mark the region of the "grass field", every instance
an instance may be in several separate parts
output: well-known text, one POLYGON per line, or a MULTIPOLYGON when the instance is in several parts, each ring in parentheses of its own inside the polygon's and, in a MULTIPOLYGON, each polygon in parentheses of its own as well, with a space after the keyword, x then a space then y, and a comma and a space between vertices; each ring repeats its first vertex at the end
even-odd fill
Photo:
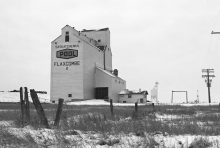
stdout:
POLYGON ((81 137, 81 143, 76 137, 78 135, 86 137, 91 141, 86 144, 97 147, 104 145, 116 147, 125 146, 131 147, 135 146, 144 147, 159 147, 164 145, 164 147, 175 147, 179 144, 180 147, 189 147, 195 145, 195 146, 204 143, 204 147, 220 147, 220 140, 218 141, 220 133, 220 119, 219 115, 220 111, 220 106, 216 105, 210 106, 192 106, 188 107, 179 105, 156 105, 154 110, 151 105, 138 106, 138 112, 135 112, 134 106, 114 106, 114 114, 112 115, 110 111, 110 107, 105 105, 101 106, 85 105, 78 106, 76 105, 69 106, 64 104, 59 127, 53 127, 53 121, 55 117, 57 105, 53 104, 42 104, 51 127, 50 131, 55 135, 56 142, 49 142, 48 137, 43 143, 36 139, 30 131, 38 132, 42 134, 44 127, 39 121, 37 114, 32 103, 30 106, 31 112, 31 126, 27 126, 32 129, 21 128, 20 113, 20 103, 0 103, 0 122, 5 123, 0 125, 2 132, 0 133, 0 137, 4 137, 6 139, 0 140, 1 144, 7 145, 8 139, 15 139, 9 142, 11 145, 22 144, 26 147, 30 146, 30 145, 38 147, 52 145, 60 145, 61 147, 72 146, 84 147, 86 142, 81 137), (178 137, 185 136, 190 135, 187 141, 183 138, 180 138, 173 143, 171 143, 165 141, 170 138, 172 142, 172 137, 178 137), (27 136, 20 137, 12 132, 14 129, 25 132, 27 136), (164 143, 160 143, 162 139, 164 143))

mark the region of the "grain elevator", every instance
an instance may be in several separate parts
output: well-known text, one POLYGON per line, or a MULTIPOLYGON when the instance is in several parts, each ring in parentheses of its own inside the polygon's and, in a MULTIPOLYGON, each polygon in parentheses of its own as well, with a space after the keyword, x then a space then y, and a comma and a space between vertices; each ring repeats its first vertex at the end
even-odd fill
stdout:
POLYGON ((112 68, 112 52, 110 44, 110 30, 106 28, 95 30, 89 30, 83 29, 82 31, 78 31, 72 27, 67 25, 61 29, 61 35, 56 38, 51 44, 51 77, 50 94, 50 98, 52 103, 57 103, 58 99, 61 98, 65 101, 70 101, 88 99, 113 99, 113 102, 118 102, 119 96, 119 91, 126 89, 126 81, 119 77, 118 76, 118 70, 112 68))

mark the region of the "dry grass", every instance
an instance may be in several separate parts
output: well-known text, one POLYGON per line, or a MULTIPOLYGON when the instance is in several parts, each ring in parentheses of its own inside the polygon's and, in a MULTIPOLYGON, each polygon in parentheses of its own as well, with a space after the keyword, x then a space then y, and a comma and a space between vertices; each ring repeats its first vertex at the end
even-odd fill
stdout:
MULTIPOLYGON (((60 123, 59 127, 53 127, 53 121, 55 117, 57 105, 43 104, 45 111, 47 117, 50 122, 50 126, 56 130, 58 139, 60 139, 60 143, 68 145, 68 141, 63 138, 64 137, 63 132, 74 130, 78 130, 86 132, 90 131, 94 131, 96 133, 100 133, 105 136, 110 135, 128 134, 133 133, 134 135, 143 137, 146 136, 145 133, 152 134, 159 131, 164 134, 167 133, 170 135, 183 135, 187 134, 196 135, 220 135, 220 118, 218 114, 220 113, 219 106, 193 106, 189 107, 179 106, 167 106, 169 105, 161 106, 155 106, 155 110, 153 110, 152 106, 138 106, 138 112, 135 112, 134 106, 128 107, 114 107, 114 114, 112 115, 110 111, 110 107, 106 106, 70 106, 64 105, 60 123), (174 115, 179 117, 164 120, 163 119, 159 120, 156 118, 156 114, 165 115, 174 115)), ((0 104, 1 108, 3 106, 5 107, 3 109, 8 111, 0 111, 0 120, 13 120, 16 126, 20 127, 21 123, 20 118, 19 104, 6 104, 5 105, 0 104)), ((31 125, 37 129, 42 127, 41 123, 40 123, 36 112, 32 104, 31 106, 31 125)), ((8 141, 8 139, 14 139, 11 143, 21 142, 22 144, 26 144, 26 141, 21 141, 12 135, 8 133, 4 133, 0 135, 6 137, 1 141, 8 141)), ((159 144, 152 138, 147 138, 145 142, 146 142, 145 146, 152 147, 159 144)), ((199 139, 200 142, 209 143, 203 139, 199 139)), ((195 141, 193 147, 199 143, 195 141)), ((32 144, 34 147, 34 142, 32 144)))
POLYGON ((25 147, 23 148, 33 147, 33 148, 37 147, 37 145, 32 137, 29 135, 26 136, 26 139, 22 139, 17 137, 13 135, 7 131, 3 129, 0 129, 0 146, 11 147, 25 147))
MULTIPOLYGON (((140 130, 144 131, 148 133, 152 133, 156 131, 166 132, 170 134, 179 135, 183 134, 204 135, 220 135, 220 118, 218 114, 220 113, 219 106, 194 106, 190 107, 178 106, 167 106, 169 105, 161 106, 156 106, 154 111, 152 106, 138 106, 138 112, 134 112, 134 106, 128 107, 114 107, 114 115, 112 115, 108 106, 70 106, 64 105, 59 128, 63 130, 76 129, 86 131, 93 131, 105 133, 110 133, 114 134, 119 133, 125 133, 136 132, 140 130), (156 119, 155 113, 163 115, 165 114, 174 115, 179 115, 179 118, 176 118, 164 120, 160 120, 156 119)), ((9 111, 0 111, 0 120, 13 120, 15 124, 19 127, 21 122, 20 119, 19 103, 15 104, 4 104, 4 109, 9 111)), ((48 117, 49 121, 53 121, 55 117, 57 105, 44 104, 42 105, 45 110, 46 116, 48 117)), ((37 128, 42 127, 40 123, 33 105, 31 105, 31 125, 37 128)))
POLYGON ((213 145, 212 144, 207 138, 200 137, 200 138, 193 139, 195 140, 190 144, 189 148, 207 148, 213 145))

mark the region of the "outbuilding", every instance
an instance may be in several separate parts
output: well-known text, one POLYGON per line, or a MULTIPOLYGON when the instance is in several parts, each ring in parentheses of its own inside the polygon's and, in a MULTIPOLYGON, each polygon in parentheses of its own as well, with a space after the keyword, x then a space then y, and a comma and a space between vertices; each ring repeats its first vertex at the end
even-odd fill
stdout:
POLYGON ((147 98, 148 92, 146 91, 140 91, 142 90, 136 91, 130 91, 127 89, 124 90, 119 93, 119 102, 124 103, 145 103, 147 102, 147 98))

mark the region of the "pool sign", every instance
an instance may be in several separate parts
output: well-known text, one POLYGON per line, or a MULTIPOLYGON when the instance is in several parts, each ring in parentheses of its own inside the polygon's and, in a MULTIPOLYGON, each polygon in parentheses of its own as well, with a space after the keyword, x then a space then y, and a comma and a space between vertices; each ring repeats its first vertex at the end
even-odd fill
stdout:
POLYGON ((60 50, 56 52, 56 57, 59 58, 65 59, 69 59, 73 58, 78 57, 78 50, 72 49, 62 49, 64 50, 60 50))

